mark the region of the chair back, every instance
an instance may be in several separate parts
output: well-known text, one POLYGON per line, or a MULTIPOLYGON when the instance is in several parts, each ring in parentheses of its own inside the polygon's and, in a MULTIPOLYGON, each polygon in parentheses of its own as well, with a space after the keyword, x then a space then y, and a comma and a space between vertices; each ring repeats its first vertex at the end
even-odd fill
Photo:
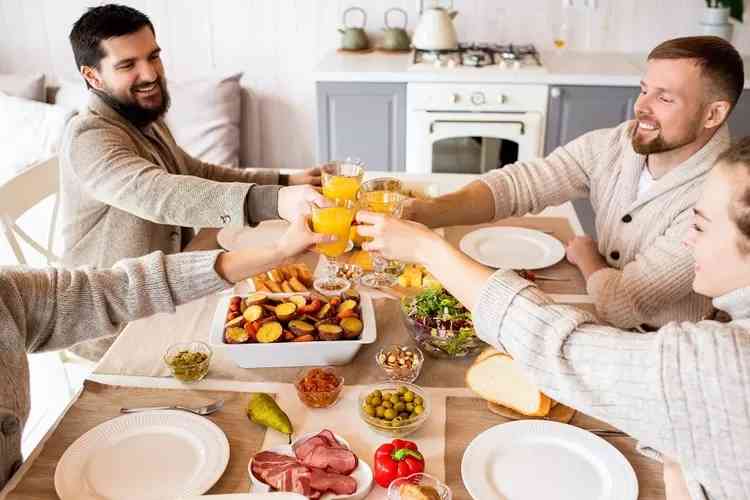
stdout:
MULTIPOLYGON (((32 165, 0 185, 0 229, 19 265, 30 265, 28 260, 22 249, 21 242, 41 255, 46 265, 53 265, 60 262, 60 258, 53 252, 56 235, 59 203, 59 173, 57 156, 48 160, 32 165), (39 237, 32 237, 28 231, 19 226, 19 218, 41 203, 49 203, 51 200, 52 209, 34 218, 34 223, 41 222, 46 226, 46 241, 39 242, 39 237)), ((34 227, 32 232, 36 234, 40 228, 34 227)))

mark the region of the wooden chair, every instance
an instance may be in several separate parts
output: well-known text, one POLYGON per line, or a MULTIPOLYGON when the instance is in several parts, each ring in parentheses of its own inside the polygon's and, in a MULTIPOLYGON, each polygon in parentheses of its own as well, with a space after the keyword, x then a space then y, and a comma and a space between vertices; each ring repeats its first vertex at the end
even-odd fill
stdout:
POLYGON ((59 189, 59 174, 57 156, 29 167, 0 185, 0 228, 19 265, 29 265, 29 261, 23 251, 20 243, 21 241, 42 256, 46 265, 54 265, 60 262, 60 258, 53 251, 57 229, 57 224, 59 201, 58 193, 59 189), (48 221, 47 241, 43 243, 37 241, 18 225, 19 218, 36 206, 50 198, 54 197, 54 204, 48 221))

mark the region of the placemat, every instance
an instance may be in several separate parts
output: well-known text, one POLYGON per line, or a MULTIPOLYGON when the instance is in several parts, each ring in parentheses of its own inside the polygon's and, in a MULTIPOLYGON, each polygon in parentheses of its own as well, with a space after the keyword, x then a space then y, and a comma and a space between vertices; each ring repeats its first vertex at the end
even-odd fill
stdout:
MULTIPOLYGON (((453 492, 453 500, 468 500, 472 498, 466 490, 461 477, 461 463, 464 452, 472 440, 482 432, 494 426, 511 421, 488 410, 486 401, 479 398, 447 397, 446 402, 446 424, 445 428, 446 444, 445 466, 446 482, 453 492)), ((661 464, 639 453, 636 449, 636 440, 628 436, 605 436, 604 438, 622 453, 634 468, 639 484, 639 500, 665 500, 661 464)), ((587 429, 607 429, 616 430, 611 426, 578 411, 570 424, 587 429)))
POLYGON ((82 392, 74 404, 70 407, 34 462, 15 489, 7 496, 7 500, 45 500, 58 498, 54 486, 54 473, 59 460, 67 448, 78 438, 101 423, 121 415, 120 408, 170 405, 201 406, 221 398, 226 403, 221 410, 207 417, 221 428, 227 436, 230 446, 230 459, 225 472, 208 493, 241 493, 249 491, 250 485, 247 468, 251 456, 261 449, 266 432, 265 428, 250 421, 244 412, 249 394, 229 391, 206 391, 136 388, 105 385, 90 381, 86 381, 82 392))

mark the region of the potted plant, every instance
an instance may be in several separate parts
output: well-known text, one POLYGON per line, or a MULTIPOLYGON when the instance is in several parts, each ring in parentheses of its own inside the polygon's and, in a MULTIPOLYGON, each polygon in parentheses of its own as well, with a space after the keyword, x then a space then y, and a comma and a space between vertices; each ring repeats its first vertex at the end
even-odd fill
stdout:
POLYGON ((743 22, 744 0, 706 0, 706 8, 703 12, 703 16, 702 23, 712 25, 723 25, 728 23, 729 16, 740 22, 743 22))
POLYGON ((729 21, 730 16, 740 22, 743 20, 744 0, 706 0, 706 7, 702 12, 701 26, 704 34, 719 36, 727 40, 731 40, 733 30, 733 26, 729 21))

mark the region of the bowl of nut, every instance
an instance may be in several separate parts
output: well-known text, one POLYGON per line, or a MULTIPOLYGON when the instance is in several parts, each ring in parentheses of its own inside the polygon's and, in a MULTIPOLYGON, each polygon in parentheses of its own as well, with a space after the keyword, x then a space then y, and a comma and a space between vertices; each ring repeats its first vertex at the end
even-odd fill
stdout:
POLYGON ((377 433, 392 437, 406 436, 414 432, 423 425, 429 416, 431 408, 429 398, 425 390, 414 384, 403 382, 384 382, 367 387, 359 396, 358 403, 360 418, 373 430, 377 433))
POLYGON ((394 344, 380 349, 376 356, 376 362, 385 373, 388 379, 393 380, 407 382, 414 382, 419 376, 424 360, 424 356, 421 350, 417 347, 398 345, 394 344))

